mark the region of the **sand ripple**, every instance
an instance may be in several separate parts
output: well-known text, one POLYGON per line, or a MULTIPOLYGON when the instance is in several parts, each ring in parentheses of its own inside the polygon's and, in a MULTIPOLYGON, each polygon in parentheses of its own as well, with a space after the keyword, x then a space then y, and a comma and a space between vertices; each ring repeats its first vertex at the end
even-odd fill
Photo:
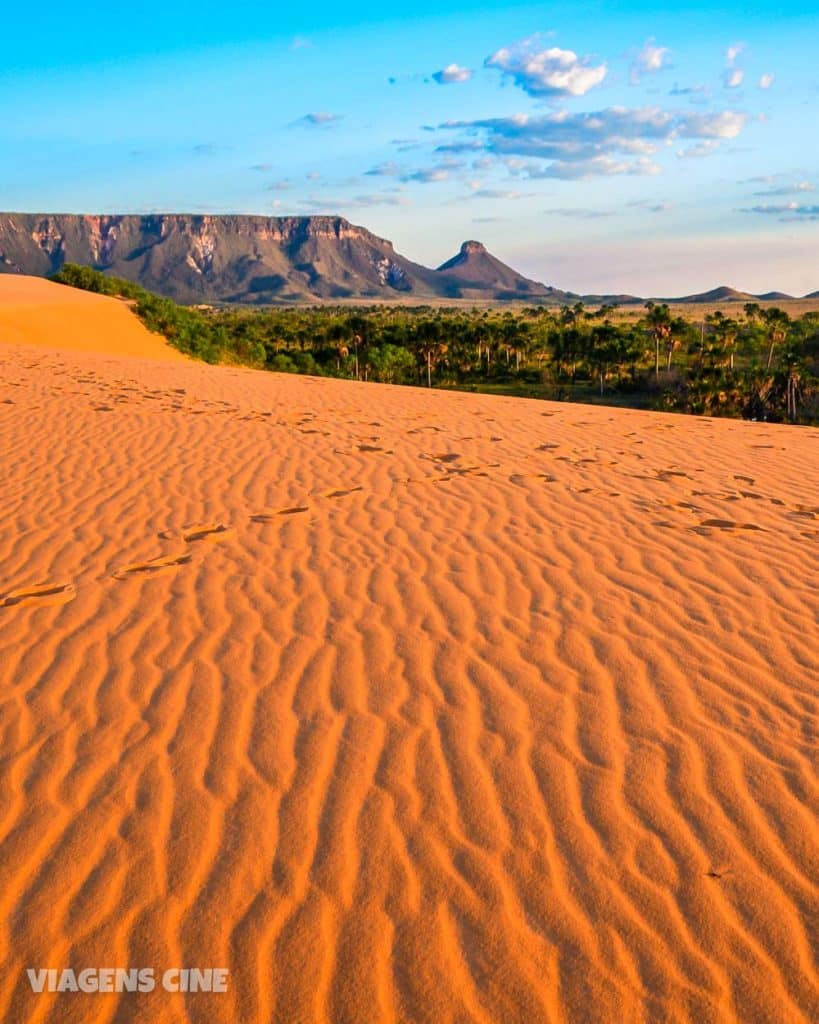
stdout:
POLYGON ((817 1019, 817 716, 819 681, 816 580, 819 449, 816 430, 704 420, 262 374, 239 370, 6 346, 0 357, 0 449, 4 465, 0 527, 0 963, 0 1018, 12 1022, 480 1022, 809 1022, 817 1019), (228 995, 33 996, 25 966, 228 965, 232 978, 228 995))

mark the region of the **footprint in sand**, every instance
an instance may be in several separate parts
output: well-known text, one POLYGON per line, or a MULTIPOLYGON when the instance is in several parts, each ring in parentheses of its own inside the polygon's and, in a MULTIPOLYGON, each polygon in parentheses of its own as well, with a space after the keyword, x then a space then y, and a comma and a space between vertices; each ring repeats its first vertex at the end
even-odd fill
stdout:
POLYGON ((444 475, 432 481, 434 483, 439 484, 451 481, 459 477, 488 477, 487 469, 499 468, 500 463, 494 463, 460 467, 451 466, 443 470, 444 475))
POLYGON ((418 457, 422 459, 445 464, 454 462, 459 460, 461 457, 460 453, 448 452, 449 453, 433 454, 423 453, 418 457))
POLYGON ((309 510, 309 506, 292 506, 275 510, 271 512, 254 514, 249 518, 254 522, 269 522, 278 517, 284 516, 288 516, 306 512, 309 510))
POLYGON ((727 530, 748 530, 761 531, 762 527, 752 523, 741 523, 730 520, 718 518, 711 518, 702 521, 698 527, 713 528, 727 530))
POLYGON ((184 526, 180 531, 168 530, 160 532, 159 537, 166 540, 176 540, 180 539, 187 543, 190 543, 206 539, 212 541, 217 541, 233 535, 234 529, 221 523, 206 523, 184 526))
POLYGON ((174 556, 163 556, 142 562, 126 564, 115 571, 112 576, 117 579, 125 579, 131 576, 151 576, 165 573, 192 561, 192 556, 188 554, 174 556))
POLYGON ((353 493, 364 490, 362 486, 358 486, 347 489, 340 489, 328 491, 323 493, 323 497, 330 498, 338 498, 346 496, 353 493))
POLYGON ((533 479, 542 480, 549 483, 557 482, 557 478, 555 476, 545 473, 532 473, 528 474, 518 473, 514 473, 509 477, 510 481, 515 482, 521 480, 533 479))
POLYGON ((207 523, 185 527, 182 533, 182 539, 187 543, 189 543, 201 540, 217 541, 232 535, 234 531, 232 528, 221 523, 207 523))
POLYGON ((60 605, 70 602, 76 595, 76 589, 74 584, 53 584, 45 583, 27 587, 14 589, 8 592, 0 598, 0 607, 9 607, 31 605, 60 605))

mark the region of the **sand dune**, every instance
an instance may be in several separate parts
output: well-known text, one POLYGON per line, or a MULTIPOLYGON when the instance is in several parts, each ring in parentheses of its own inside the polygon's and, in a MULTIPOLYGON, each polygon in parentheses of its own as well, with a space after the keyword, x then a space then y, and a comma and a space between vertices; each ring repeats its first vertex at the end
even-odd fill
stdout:
POLYGON ((148 331, 121 300, 74 289, 39 278, 12 274, 0 274, 0 343, 15 343, 101 353, 112 353, 157 359, 183 361, 185 357, 166 343, 164 339, 148 331))
POLYGON ((819 1018, 817 799, 819 432, 811 430, 414 390, 12 345, 0 348, 0 444, 3 455, 0 609, 0 1019, 11 1022, 287 1022, 291 1024, 613 1022, 806 1022, 819 1018), (229 966, 228 994, 33 995, 25 967, 229 966))

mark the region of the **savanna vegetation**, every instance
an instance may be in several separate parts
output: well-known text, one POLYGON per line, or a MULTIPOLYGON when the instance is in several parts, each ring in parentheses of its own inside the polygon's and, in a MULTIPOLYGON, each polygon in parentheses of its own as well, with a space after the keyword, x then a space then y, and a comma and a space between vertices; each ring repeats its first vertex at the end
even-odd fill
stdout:
POLYGON ((538 306, 510 310, 477 308, 470 310, 424 307, 199 309, 180 306, 124 280, 109 277, 89 268, 66 264, 54 279, 65 284, 130 300, 142 321, 182 351, 210 362, 235 362, 276 371, 577 401, 590 401, 701 414, 819 424, 819 313, 809 312, 796 319, 783 310, 749 303, 730 312, 713 311, 701 318, 674 315, 667 305, 648 302, 638 320, 624 316, 613 305, 588 310, 580 303, 558 309, 538 306))

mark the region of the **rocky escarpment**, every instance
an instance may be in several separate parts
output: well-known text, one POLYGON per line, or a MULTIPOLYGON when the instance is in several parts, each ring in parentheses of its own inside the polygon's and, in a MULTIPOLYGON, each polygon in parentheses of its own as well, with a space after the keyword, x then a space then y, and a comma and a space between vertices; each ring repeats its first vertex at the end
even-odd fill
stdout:
POLYGON ((549 296, 558 299, 567 298, 567 293, 558 291, 526 278, 490 254, 483 244, 473 239, 463 243, 458 254, 438 268, 438 273, 452 281, 457 281, 463 294, 490 292, 499 298, 525 298, 531 296, 549 296))
POLYGON ((0 214, 0 271, 47 276, 67 262, 89 265, 185 303, 210 302, 294 302, 350 298, 381 299, 404 295, 424 300, 442 297, 494 298, 563 295, 524 278, 488 254, 480 243, 465 242, 460 255, 438 270, 428 269, 396 253, 392 243, 340 217, 323 216, 301 217, 220 216, 176 214, 126 215, 0 214))

